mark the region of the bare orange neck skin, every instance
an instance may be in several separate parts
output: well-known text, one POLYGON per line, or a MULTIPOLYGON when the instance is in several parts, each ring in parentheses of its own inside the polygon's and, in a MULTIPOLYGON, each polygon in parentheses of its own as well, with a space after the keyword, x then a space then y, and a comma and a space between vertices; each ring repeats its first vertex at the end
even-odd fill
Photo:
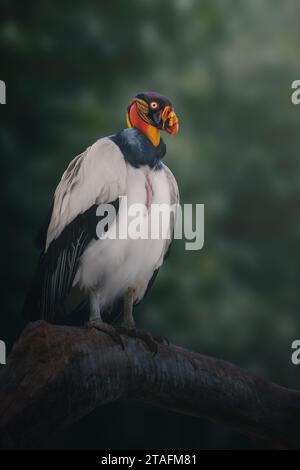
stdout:
POLYGON ((145 122, 138 114, 137 109, 137 104, 133 103, 129 110, 129 114, 127 117, 127 122, 129 127, 132 127, 137 129, 144 133, 156 148, 160 142, 160 130, 150 124, 145 122))

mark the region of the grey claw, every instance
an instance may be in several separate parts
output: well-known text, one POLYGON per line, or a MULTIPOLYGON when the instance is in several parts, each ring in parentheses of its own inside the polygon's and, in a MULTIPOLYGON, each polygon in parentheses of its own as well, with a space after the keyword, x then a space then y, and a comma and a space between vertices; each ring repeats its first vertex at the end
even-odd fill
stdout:
POLYGON ((162 341, 156 341, 154 337, 148 332, 134 328, 128 328, 120 326, 117 329, 120 334, 126 335, 133 338, 137 338, 141 339, 148 348, 153 354, 154 357, 157 354, 158 350, 158 343, 162 341))
POLYGON ((122 337, 121 336, 121 335, 116 328, 109 324, 103 322, 95 321, 88 321, 85 326, 90 328, 94 328, 104 333, 109 335, 115 342, 121 346, 124 351, 125 347, 122 337))
POLYGON ((156 335, 152 337, 154 338, 154 339, 157 343, 161 344, 170 345, 170 342, 167 337, 158 335, 158 336, 156 335))

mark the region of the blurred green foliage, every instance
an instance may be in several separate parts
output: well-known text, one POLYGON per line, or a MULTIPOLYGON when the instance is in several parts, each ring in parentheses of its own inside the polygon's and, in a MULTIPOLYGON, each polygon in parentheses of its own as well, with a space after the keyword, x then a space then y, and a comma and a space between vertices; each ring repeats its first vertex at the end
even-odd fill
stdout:
MULTIPOLYGON (((7 83, 7 104, 0 107, 2 217, 1 244, 1 300, 0 337, 12 344, 22 328, 20 309, 37 259, 33 238, 49 207, 52 193, 68 162, 99 137, 114 133, 125 125, 125 110, 129 101, 137 92, 152 89, 170 97, 180 118, 180 133, 176 139, 166 136, 168 151, 166 161, 178 179, 182 202, 205 203, 205 247, 199 252, 185 252, 183 242, 175 241, 172 254, 160 273, 154 288, 137 312, 137 323, 188 348, 230 360, 267 378, 289 386, 299 387, 299 370, 290 363, 290 343, 300 336, 300 237, 300 159, 299 108, 290 104, 291 82, 299 78, 300 6, 298 0, 240 0, 185 0, 69 1, 45 0, 33 1, 1 0, 0 53, 0 78, 7 83)), ((110 405, 93 413, 48 444, 53 447, 118 448, 246 448, 260 445, 220 426, 146 406, 125 403, 110 405)))

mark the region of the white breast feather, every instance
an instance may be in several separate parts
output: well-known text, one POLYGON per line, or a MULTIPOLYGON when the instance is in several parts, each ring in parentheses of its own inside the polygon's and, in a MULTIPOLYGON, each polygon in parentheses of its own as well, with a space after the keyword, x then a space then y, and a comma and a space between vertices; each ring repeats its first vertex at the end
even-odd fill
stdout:
MULTIPOLYGON (((105 238, 105 239, 92 241, 82 256, 79 271, 75 282, 79 282, 80 287, 87 290, 93 290, 99 292, 102 308, 110 304, 116 298, 124 293, 128 287, 135 287, 135 301, 139 301, 143 296, 154 271, 162 264, 164 256, 171 242, 173 227, 168 226, 169 239, 143 239, 133 240, 129 238, 125 240, 105 238)), ((153 189, 153 197, 152 204, 166 204, 170 205, 178 203, 178 190, 176 181, 170 170, 165 165, 161 171, 138 169, 128 165, 126 194, 127 198, 127 210, 132 203, 146 204, 146 178, 150 179, 153 189)), ((127 212, 121 201, 118 216, 118 224, 126 223, 127 212)), ((110 230, 114 231, 114 224, 110 230)))

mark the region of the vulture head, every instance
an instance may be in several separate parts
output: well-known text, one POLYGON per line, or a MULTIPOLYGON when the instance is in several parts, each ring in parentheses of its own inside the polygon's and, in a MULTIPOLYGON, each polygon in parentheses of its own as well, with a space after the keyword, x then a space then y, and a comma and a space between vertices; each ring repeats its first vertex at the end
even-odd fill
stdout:
POLYGON ((127 110, 127 116, 126 116, 128 127, 134 127, 139 129, 152 139, 155 146, 155 135, 159 135, 158 131, 163 130, 172 135, 177 135, 179 128, 179 122, 172 105, 169 99, 155 92, 149 92, 138 93, 130 103, 127 110), (151 137, 153 134, 153 140, 151 137))

